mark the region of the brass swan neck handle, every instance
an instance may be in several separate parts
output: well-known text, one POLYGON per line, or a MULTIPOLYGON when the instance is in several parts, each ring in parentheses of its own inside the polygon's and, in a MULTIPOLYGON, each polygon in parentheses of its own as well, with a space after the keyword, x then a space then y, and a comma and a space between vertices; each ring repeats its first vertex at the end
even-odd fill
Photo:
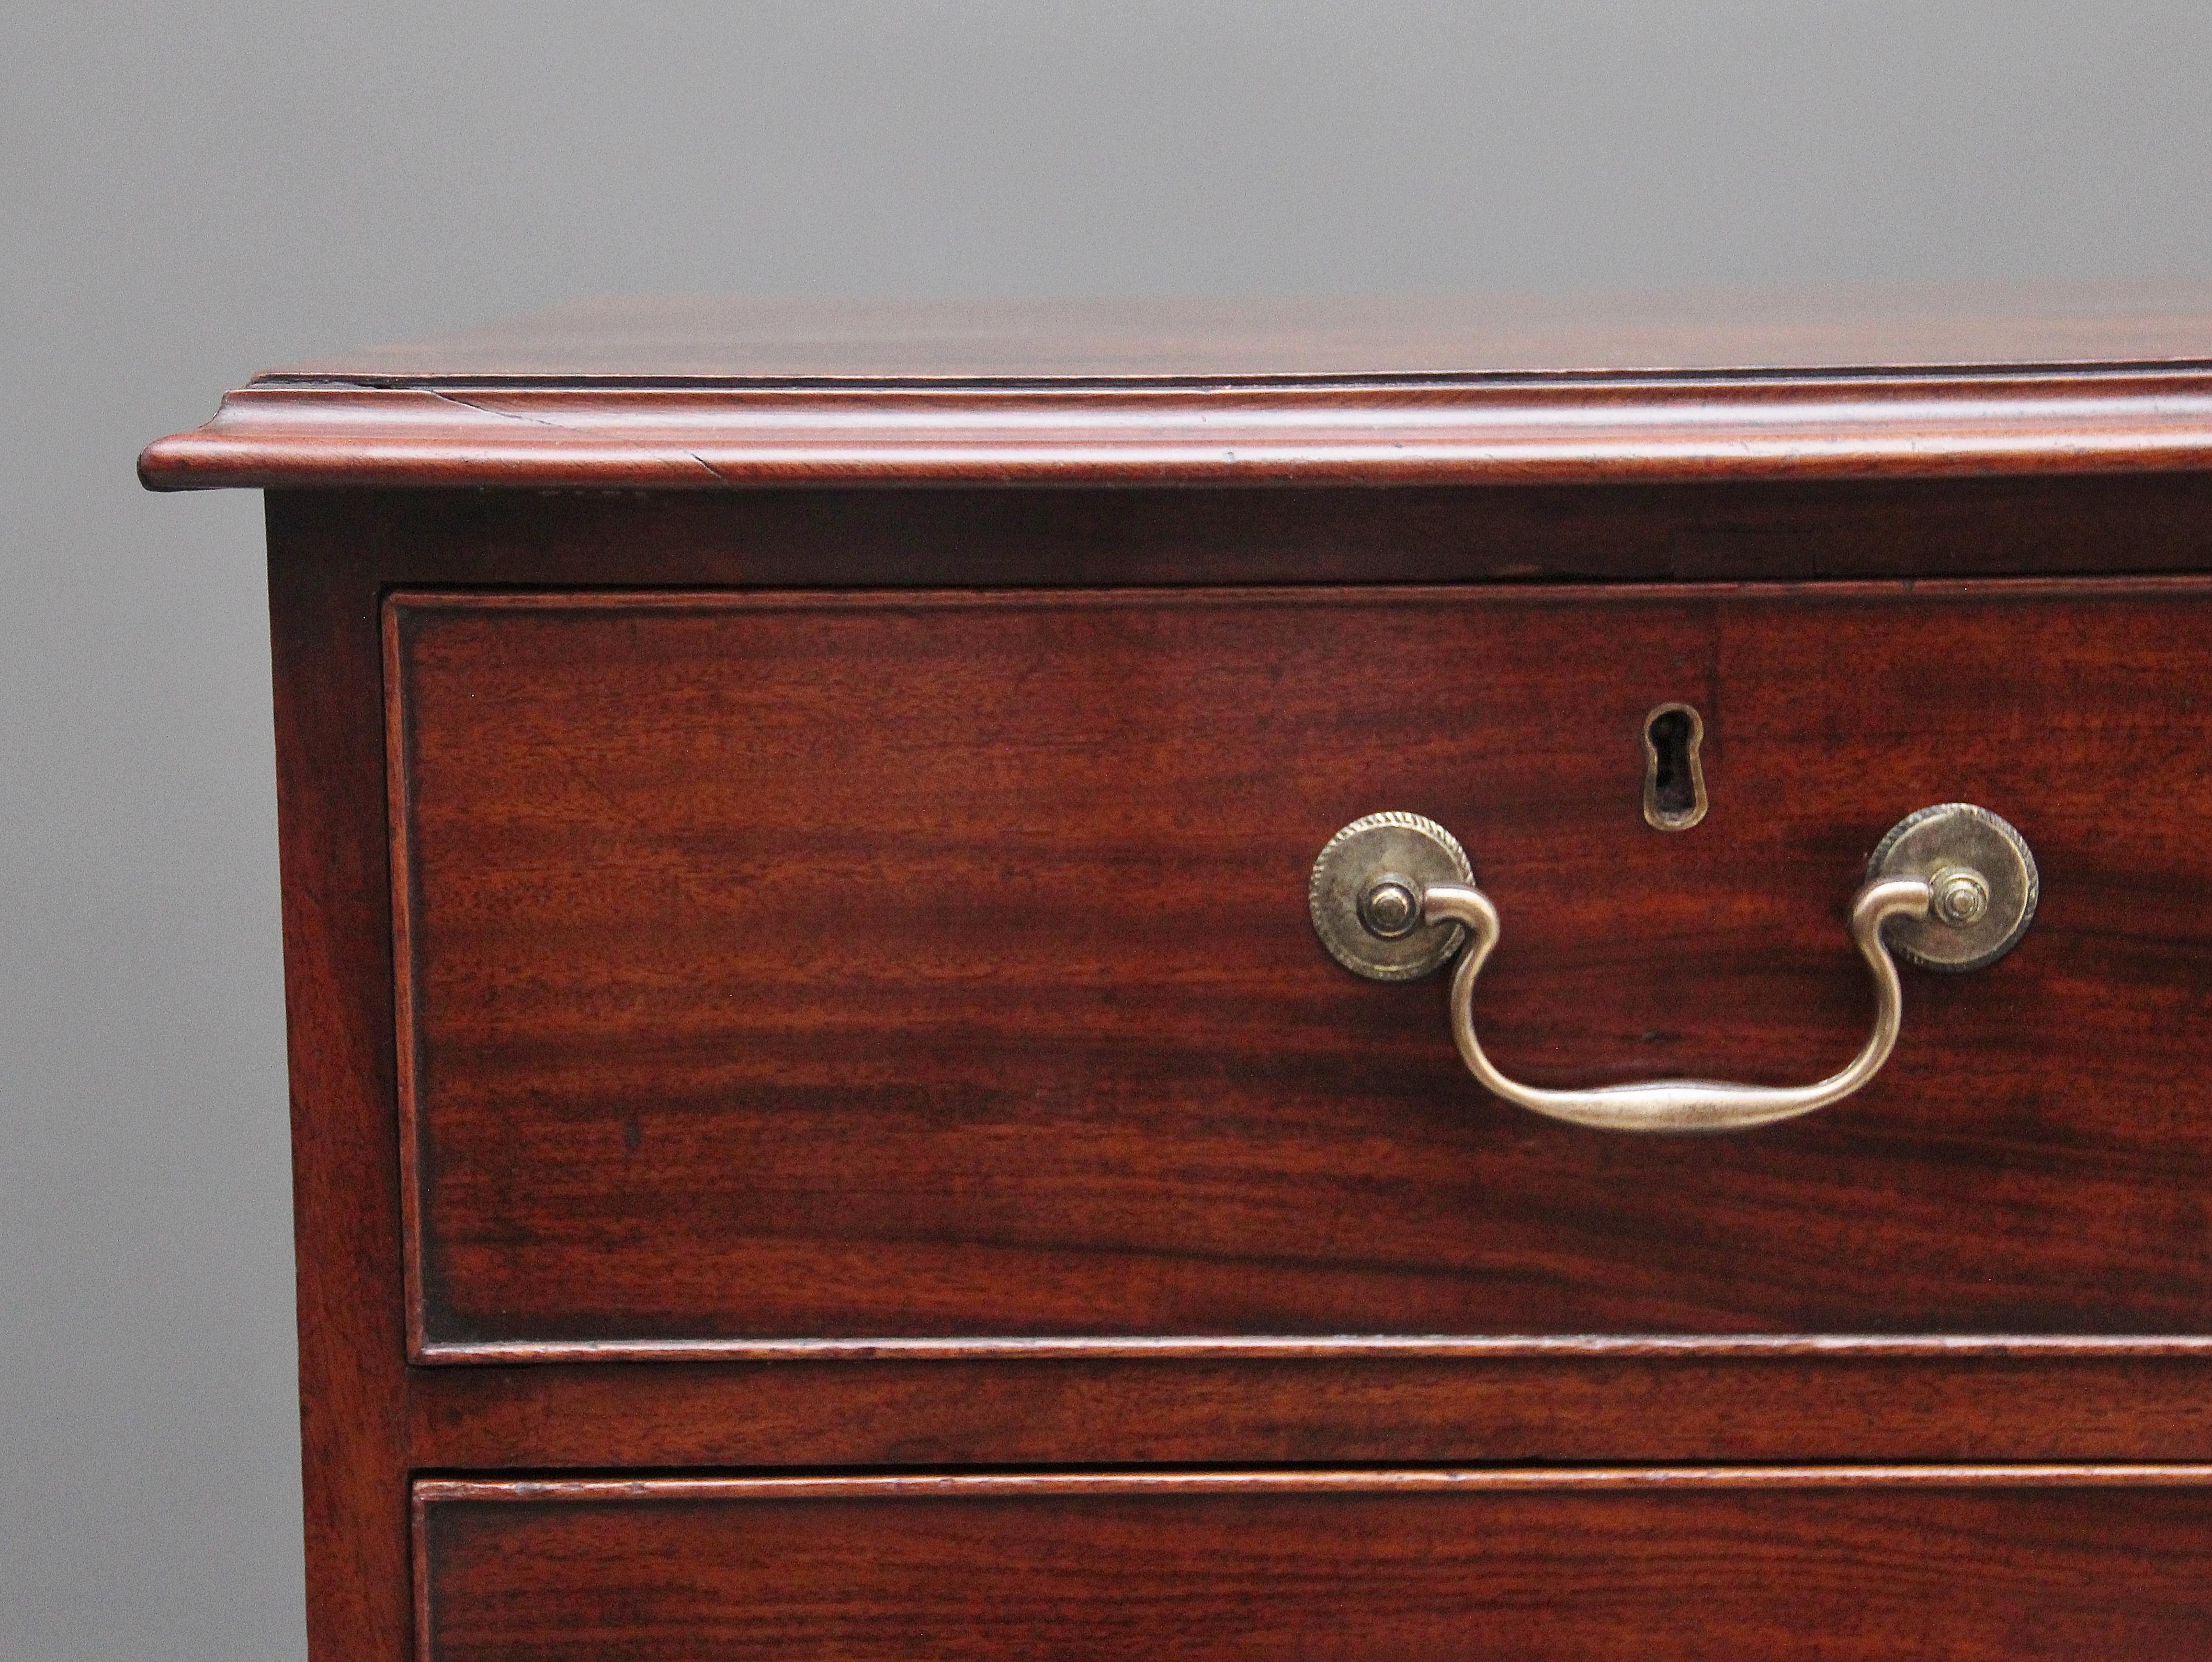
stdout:
POLYGON ((1902 988, 1891 944, 1913 962, 1940 969, 1975 969, 1996 960, 2024 935, 2039 899, 2039 879, 2024 839, 2002 818, 1969 804, 1943 804, 1907 817, 1881 841, 1849 910, 1850 933, 1874 980, 1876 1010, 1861 1051, 1840 1071, 1807 1085, 1777 1087, 1674 1078, 1578 1089, 1532 1086, 1504 1075, 1484 1051, 1472 1015, 1475 986, 1502 931, 1498 908, 1474 883, 1464 852, 1443 828, 1412 814, 1373 815, 1339 833, 1316 864, 1310 892, 1316 928, 1333 955, 1356 972, 1380 980, 1409 980, 1458 955, 1449 997, 1449 1026, 1460 1056, 1478 1083, 1498 1097, 1553 1119, 1599 1129, 1636 1131, 1706 1131, 1749 1129, 1805 1114, 1844 1099, 1867 1084, 1889 1059, 1901 1031, 1902 988))
POLYGON ((1619 1131, 1711 1131, 1746 1129, 1811 1113, 1850 1095, 1868 1083, 1890 1057, 1901 1027, 1902 992, 1897 967, 1881 937, 1882 925, 1892 917, 1924 917, 1934 900, 1930 884, 1912 878, 1871 881, 1859 890, 1850 907, 1850 932, 1874 978, 1877 1005, 1871 1031, 1861 1051, 1842 1070, 1812 1084, 1791 1087, 1767 1087, 1715 1081, 1672 1079, 1576 1089, 1547 1089, 1515 1081, 1499 1071, 1483 1050, 1474 1028, 1472 1008, 1474 985, 1499 936, 1498 908, 1480 889, 1470 886, 1439 885, 1423 891, 1424 919, 1464 925, 1468 937, 1453 975, 1449 998, 1450 1029, 1461 1058, 1480 1083, 1501 1098, 1547 1117, 1587 1126, 1619 1131))

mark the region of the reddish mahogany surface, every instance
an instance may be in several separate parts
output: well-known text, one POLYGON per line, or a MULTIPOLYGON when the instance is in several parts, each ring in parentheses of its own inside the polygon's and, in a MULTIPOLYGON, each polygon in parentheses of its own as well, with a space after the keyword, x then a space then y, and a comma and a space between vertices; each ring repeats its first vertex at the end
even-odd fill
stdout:
POLYGON ((410 1655, 404 1505, 409 1412, 395 1126, 388 863, 381 830, 383 743, 374 692, 379 669, 372 600, 325 563, 294 557, 296 543, 272 524, 270 572, 295 1228, 308 1652, 315 1662, 391 1662, 410 1655))
POLYGON ((333 575, 381 585, 586 587, 958 587, 1595 581, 1799 580, 2212 571, 2212 472, 2124 476, 1734 483, 1571 488, 980 489, 768 490, 708 494, 355 490, 282 493, 270 498, 272 523, 333 575))
POLYGON ((886 1358, 674 1365, 611 1362, 404 1369, 380 1350, 359 1364, 404 1392, 411 1415, 405 1434, 360 1463, 377 1474, 357 1495, 375 1530, 388 1523, 392 1489, 412 1469, 562 1470, 1218 1462, 2212 1459, 2212 1405, 2201 1356, 2111 1353, 2079 1340, 2026 1351, 1869 1355, 1863 1345, 1778 1355, 1618 1350, 1494 1355, 1012 1359, 969 1363, 886 1358))
POLYGON ((1783 478, 1863 478, 2129 472, 2212 467, 2212 374, 2092 372, 2025 379, 1664 382, 1506 386, 1006 391, 685 390, 256 385, 233 394, 207 426, 149 447, 140 472, 155 488, 368 485, 636 488, 695 491, 799 483, 1556 484, 1783 478))
POLYGON ((374 347, 286 367, 264 379, 382 381, 966 381, 1353 379, 2212 362, 2212 288, 2198 282, 2081 284, 1882 287, 1806 291, 1716 290, 1663 294, 1612 292, 1183 300, 882 301, 699 295, 601 298, 428 341, 374 347))
POLYGON ((2204 1333, 2212 1127, 2174 1081, 2202 1073, 2212 1040, 2211 585, 2185 582, 1519 591, 1455 590, 808 597, 398 595, 388 610, 404 940, 402 1115, 413 1125, 422 1342, 437 1356, 500 1343, 1586 1333, 2204 1333), (1383 806, 1430 813, 1462 837, 1506 921, 1477 1021, 1507 1071, 1552 1085, 1684 1075, 1794 1083, 1830 1071, 1857 1045, 1870 1002, 1840 918, 1875 840, 1914 807, 1976 800, 2018 823, 2043 864, 2044 910, 2019 953, 1976 976, 1911 975, 1903 1044, 1874 1087, 1808 1120, 1734 1137, 1644 1138, 1555 1125, 1484 1097, 1451 1053, 1438 988, 1361 983, 1322 956, 1306 921, 1305 870, 1331 831, 1383 806), (1674 698, 1704 712, 1711 816, 1678 837, 1642 822, 1640 721, 1674 698))
POLYGON ((1966 1471, 1465 1472, 544 1484, 425 1483, 416 1489, 424 1662, 652 1662, 655 1659, 1691 1659, 1802 1656, 1842 1659, 2212 1657, 2212 1471, 1966 1471))
POLYGON ((456 585, 691 587, 1802 578, 2212 570, 2212 476, 1511 490, 802 491, 620 496, 443 491, 285 493, 270 499, 270 564, 294 1113, 310 1649, 319 1662, 401 1659, 411 1652, 406 1497, 415 1472, 1083 1464, 2212 1460, 2212 1401, 2200 1360, 2064 1341, 1978 1353, 1609 1351, 1506 1356, 910 1361, 415 1368, 405 1365, 380 603, 392 588, 456 585))
POLYGON ((1543 483, 2118 473, 2212 467, 2212 290, 2109 285, 2036 290, 1864 291, 1804 295, 1472 297, 1356 300, 884 305, 698 300, 599 303, 445 341, 381 349, 268 375, 233 394, 207 426, 150 446, 140 470, 149 486, 553 486, 701 490, 795 483, 1543 483))

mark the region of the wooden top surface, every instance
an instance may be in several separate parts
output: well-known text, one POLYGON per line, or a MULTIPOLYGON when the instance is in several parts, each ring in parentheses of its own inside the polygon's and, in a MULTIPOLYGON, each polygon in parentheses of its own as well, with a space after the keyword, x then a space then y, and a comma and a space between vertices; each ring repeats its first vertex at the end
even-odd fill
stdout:
POLYGON ((1174 301, 880 302, 678 298, 597 300, 467 333, 311 361, 255 377, 205 428, 149 446, 140 469, 149 487, 398 485, 720 488, 765 484, 1006 483, 1465 483, 2174 470, 2212 467, 2212 285, 2112 284, 2033 288, 1174 301))
POLYGON ((270 372, 258 379, 653 384, 1168 382, 1416 379, 2212 362, 2212 286, 2111 284, 2030 288, 1933 288, 1734 293, 1441 295, 1320 299, 1106 300, 904 302, 701 296, 598 299, 461 333, 347 352, 270 372))

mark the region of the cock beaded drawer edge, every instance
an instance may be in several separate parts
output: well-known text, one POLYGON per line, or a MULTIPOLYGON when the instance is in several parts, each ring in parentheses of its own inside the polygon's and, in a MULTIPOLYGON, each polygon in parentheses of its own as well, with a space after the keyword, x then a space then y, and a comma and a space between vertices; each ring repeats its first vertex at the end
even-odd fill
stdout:
POLYGON ((140 461, 149 486, 267 490, 293 1115, 311 1651, 318 1659, 514 1656, 2212 1655, 2212 294, 2117 288, 1798 298, 941 306, 618 301, 261 376, 140 461))

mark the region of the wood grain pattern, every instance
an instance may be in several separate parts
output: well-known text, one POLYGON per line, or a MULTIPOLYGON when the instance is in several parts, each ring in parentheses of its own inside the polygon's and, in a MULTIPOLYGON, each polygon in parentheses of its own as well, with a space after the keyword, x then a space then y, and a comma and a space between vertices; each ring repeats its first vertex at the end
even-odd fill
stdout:
POLYGON ((412 1639, 407 1595, 406 1471, 394 1453, 404 1445, 408 1415, 404 1313, 389 916, 390 876, 381 835, 383 742, 374 690, 378 670, 373 611, 337 562, 297 557, 299 541, 272 525, 270 571, 295 1225, 308 1648, 315 1662, 386 1662, 405 1656, 412 1639))
POLYGON ((425 1662, 691 1657, 871 1658, 1704 1658, 1720 1655, 1993 1659, 2212 1655, 2212 1467, 2079 1469, 1284 1473, 419 1485, 416 1508, 425 1662))
POLYGON ((2212 361, 2212 284, 2138 282, 1648 293, 1609 292, 1193 299, 895 301, 702 295, 600 298, 434 340, 352 351, 275 371, 283 379, 398 381, 720 381, 1354 379, 2212 361))
POLYGON ((1201 1464, 1205 1463, 1952 1461, 2212 1459, 2212 1405, 2202 1358, 2067 1353, 2014 1356, 1835 1353, 1792 1356, 1675 1352, 1654 1355, 1088 1358, 921 1361, 896 1358, 644 1365, 605 1362, 404 1369, 413 1418, 408 1440, 386 1455, 397 1467, 489 1471, 1201 1464))
POLYGON ((441 490, 278 492, 269 501, 296 1161, 311 1654, 319 1662, 389 1662, 412 1651, 405 1503, 411 1473, 1158 1463, 2212 1460, 2212 1395, 2188 1354, 2122 1353, 2087 1335, 2020 1348, 1884 1345, 1785 1352, 1733 1338, 1718 1355, 1567 1346, 1527 1354, 1015 1358, 409 1368, 404 1360, 379 618, 382 595, 405 587, 963 586, 1909 577, 2212 570, 2212 474, 1964 480, 1402 490, 805 490, 597 495, 441 490))
POLYGON ((1579 382, 1554 385, 1176 389, 772 390, 256 385, 232 393, 205 427, 157 441, 141 456, 140 477, 152 489, 375 486, 723 489, 778 485, 951 483, 1505 485, 2120 473, 2212 467, 2212 373, 2118 371, 1994 377, 1579 382))
POLYGON ((601 302, 440 342, 373 350, 269 375, 232 394, 208 425, 149 446, 139 470, 149 487, 556 486, 698 491, 803 483, 1508 484, 2086 474, 2212 466, 2212 290, 2191 286, 2094 285, 2071 288, 1757 294, 885 305, 722 300, 601 302))
POLYGON ((426 1357, 707 1354, 774 1341, 1495 1334, 1811 1332, 2195 1335, 2205 1331, 2212 1136, 2170 1082, 2202 1070, 2212 1007, 2212 859, 2194 829, 2212 809, 2205 585, 2184 582, 1522 592, 1356 591, 975 597, 401 596, 390 609, 410 950, 405 970, 426 1357), (1322 958, 1304 919, 1304 868, 1338 824, 1386 804, 1429 813, 1461 831, 1508 924, 1479 1018, 1502 1065, 1545 1083, 1687 1074, 1791 1081, 1855 1046, 1867 998, 1837 919, 1874 840, 1914 806, 1978 799, 2020 824, 2045 865, 2045 908, 2026 947, 1983 976, 1914 978, 1899 1059, 1861 1098, 1807 1121, 1735 1138, 1632 1139, 1535 1122, 1480 1096, 1450 1055, 1434 991, 1360 984, 1322 958), (1640 820, 1640 718, 1671 696, 1705 711, 1714 814, 1695 834, 1661 837, 1640 820))
POLYGON ((606 494, 433 490, 274 492, 270 523, 312 541, 316 555, 384 586, 970 588, 1285 584, 1755 580, 2085 574, 2212 571, 2212 472, 2128 476, 1483 489, 900 489, 606 494))

